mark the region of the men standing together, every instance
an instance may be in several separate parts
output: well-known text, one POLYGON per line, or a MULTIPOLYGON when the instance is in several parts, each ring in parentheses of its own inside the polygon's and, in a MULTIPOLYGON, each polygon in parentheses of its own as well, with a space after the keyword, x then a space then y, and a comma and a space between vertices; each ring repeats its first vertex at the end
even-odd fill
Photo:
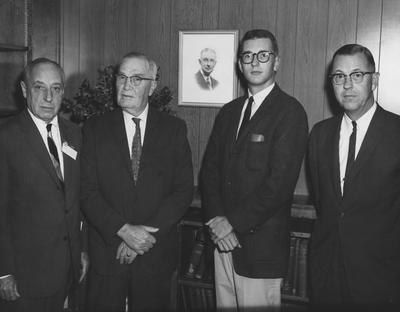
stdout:
POLYGON ((280 60, 277 42, 273 34, 266 30, 252 30, 245 34, 240 44, 238 66, 248 86, 248 94, 225 105, 217 116, 205 154, 201 176, 202 205, 205 210, 212 239, 217 246, 215 253, 215 280, 217 309, 232 311, 247 309, 264 311, 268 308, 279 310, 281 282, 287 271, 288 258, 289 228, 288 220, 294 191, 306 145, 308 133, 307 117, 303 108, 297 100, 283 92, 275 82, 275 76, 280 64, 280 60))

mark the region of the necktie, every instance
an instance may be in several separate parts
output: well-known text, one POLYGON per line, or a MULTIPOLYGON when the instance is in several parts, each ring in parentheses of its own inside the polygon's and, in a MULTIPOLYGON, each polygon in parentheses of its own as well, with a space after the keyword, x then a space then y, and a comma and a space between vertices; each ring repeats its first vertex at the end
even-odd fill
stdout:
POLYGON ((131 155, 132 169, 134 180, 135 184, 136 183, 138 176, 140 163, 140 159, 142 150, 141 140, 140 119, 138 118, 132 118, 132 119, 135 124, 136 129, 135 134, 133 138, 132 145, 132 153, 131 155))
POLYGON ((206 80, 207 84, 209 89, 212 90, 212 86, 210 77, 208 76, 207 75, 206 80))
POLYGON ((349 173, 354 165, 355 159, 355 149, 356 143, 357 127, 357 123, 354 121, 352 121, 353 129, 352 133, 349 140, 349 145, 347 162, 346 167, 344 184, 345 186, 349 173))
POLYGON ((58 178, 62 181, 63 181, 63 179, 61 171, 57 148, 53 139, 51 131, 52 124, 48 123, 46 126, 47 132, 47 139, 48 145, 50 152, 50 156, 54 167, 58 178))
POLYGON ((247 125, 250 119, 252 105, 254 101, 252 96, 251 96, 248 101, 247 107, 246 107, 243 118, 238 134, 237 138, 238 140, 240 136, 244 129, 247 125))

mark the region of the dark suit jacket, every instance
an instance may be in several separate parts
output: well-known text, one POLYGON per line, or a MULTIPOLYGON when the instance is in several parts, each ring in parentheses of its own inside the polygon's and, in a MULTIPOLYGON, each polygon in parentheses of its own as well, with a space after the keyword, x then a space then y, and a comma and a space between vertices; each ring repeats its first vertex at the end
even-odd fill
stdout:
POLYGON ((80 223, 79 212, 79 152, 81 144, 81 135, 78 127, 60 117, 59 124, 62 141, 74 147, 78 154, 76 161, 64 153, 64 188, 59 181, 47 150, 38 130, 27 110, 0 126, 0 276, 11 274, 15 275, 19 292, 22 296, 35 297, 48 296, 59 290, 62 285, 62 273, 69 269, 66 265, 72 262, 68 259, 71 252, 74 274, 78 278, 79 270, 79 227, 80 223))
POLYGON ((202 169, 202 202, 208 219, 220 215, 226 216, 238 235, 242 248, 236 248, 233 252, 234 270, 240 275, 253 278, 272 278, 283 277, 287 271, 289 235, 288 220, 294 191, 306 145, 308 133, 307 118, 303 108, 299 102, 285 93, 276 85, 254 115, 236 143, 236 134, 245 97, 239 98, 225 105, 217 116, 207 148, 202 169))
POLYGON ((335 289, 338 254, 342 254, 347 273, 350 292, 355 301, 360 303, 399 300, 400 288, 400 117, 384 110, 379 105, 373 117, 347 182, 346 193, 342 199, 340 188, 338 147, 342 115, 334 117, 316 124, 311 133, 309 147, 309 161, 314 197, 318 215, 312 236, 311 259, 312 294, 315 302, 335 302, 336 298, 331 289, 335 289))
MULTIPOLYGON (((210 90, 208 85, 205 80, 200 70, 195 74, 195 78, 197 83, 200 88, 206 90, 210 90)), ((212 85, 212 89, 214 89, 218 86, 219 82, 217 80, 210 76, 211 81, 212 85)))
POLYGON ((118 109, 102 116, 88 120, 84 127, 82 158, 82 208, 87 217, 89 225, 89 251, 92 267, 98 274, 107 275, 125 274, 129 266, 120 264, 115 258, 117 249, 122 240, 115 234, 126 223, 154 226, 160 229, 155 235, 157 241, 153 248, 142 256, 138 256, 132 264, 150 272, 171 272, 176 264, 177 241, 176 236, 176 225, 192 201, 193 181, 191 154, 186 135, 186 126, 182 120, 160 112, 150 107, 149 110, 137 184, 135 187, 131 168, 131 164, 122 111, 118 109))

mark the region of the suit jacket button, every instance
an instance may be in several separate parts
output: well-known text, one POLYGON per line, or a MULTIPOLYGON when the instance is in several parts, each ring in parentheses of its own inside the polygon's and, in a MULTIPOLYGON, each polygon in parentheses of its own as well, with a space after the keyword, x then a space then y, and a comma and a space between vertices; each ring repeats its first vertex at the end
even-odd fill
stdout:
POLYGON ((346 213, 342 212, 340 214, 340 218, 343 218, 345 214, 346 213))
POLYGON ((65 214, 68 214, 68 210, 66 208, 65 210, 65 214))
POLYGON ((66 234, 63 238, 64 241, 67 241, 67 237, 66 234))

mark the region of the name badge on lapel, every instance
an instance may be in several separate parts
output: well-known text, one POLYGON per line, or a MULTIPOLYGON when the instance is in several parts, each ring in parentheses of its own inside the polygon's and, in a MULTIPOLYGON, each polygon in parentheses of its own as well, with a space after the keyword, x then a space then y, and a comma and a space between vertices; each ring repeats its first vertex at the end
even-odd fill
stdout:
POLYGON ((77 155, 77 151, 73 148, 69 146, 67 142, 65 140, 62 145, 62 152, 64 153, 73 159, 76 160, 77 155))
POLYGON ((264 142, 264 135, 262 134, 258 134, 252 133, 251 136, 250 140, 252 141, 250 142, 264 142))

